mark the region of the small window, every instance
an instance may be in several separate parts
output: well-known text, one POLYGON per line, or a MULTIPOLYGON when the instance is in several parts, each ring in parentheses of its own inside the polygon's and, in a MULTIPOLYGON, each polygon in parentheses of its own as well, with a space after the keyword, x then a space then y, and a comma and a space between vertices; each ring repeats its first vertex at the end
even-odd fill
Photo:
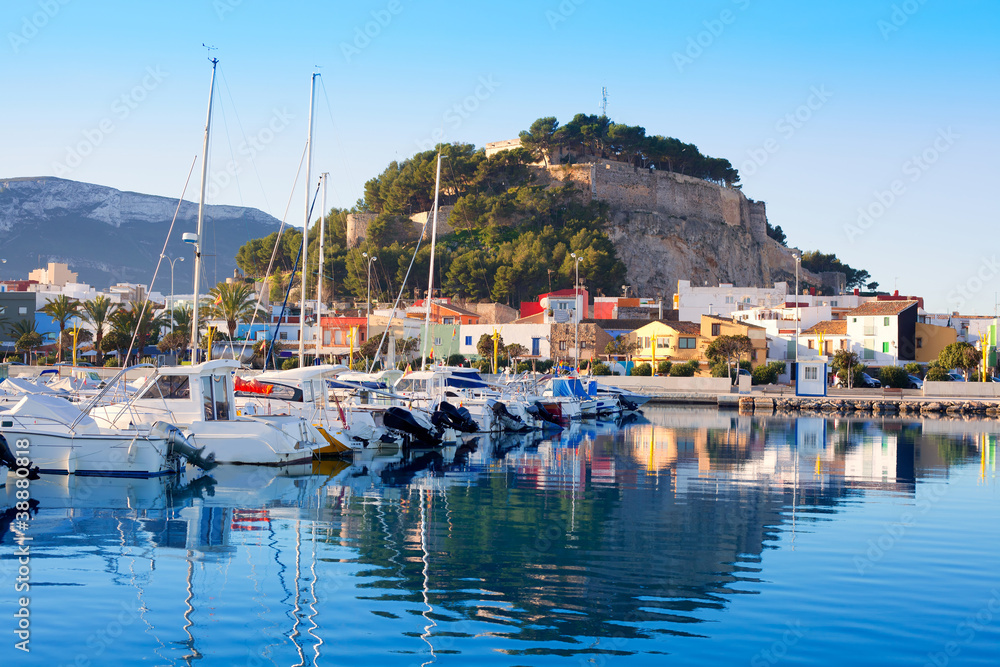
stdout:
POLYGON ((852 318, 852 323, 857 323, 857 318, 855 317, 852 318))
POLYGON ((836 300, 831 300, 830 303, 831 307, 837 307, 838 305, 838 301, 836 300))
POLYGON ((26 315, 27 313, 27 307, 21 306, 22 307, 18 307, 18 314, 22 315, 26 315))
POLYGON ((471 346, 472 344, 472 336, 466 336, 465 339, 465 345, 467 346, 471 346))
POLYGON ((446 325, 450 324, 454 324, 454 318, 452 317, 447 317, 443 318, 442 323, 446 325))
POLYGON ((725 302, 726 304, 730 304, 734 303, 734 297, 732 296, 726 296, 725 298, 725 302))
POLYGON ((885 318, 884 316, 884 326, 890 326, 890 317, 886 316, 885 318))
POLYGON ((279 339, 282 340, 288 340, 288 333, 283 331, 279 333, 279 339))
POLYGON ((721 332, 721 324, 713 323, 711 326, 711 336, 719 336, 721 332))
POLYGON ((885 353, 889 353, 890 349, 890 343, 888 342, 883 342, 882 347, 882 352, 885 353))
POLYGON ((434 340, 434 345, 439 346, 442 344, 442 339, 439 337, 435 337, 434 340))
POLYGON ((334 345, 343 345, 343 331, 338 329, 334 331, 334 345))
POLYGON ((804 371, 804 379, 809 380, 818 380, 818 368, 814 366, 808 366, 803 369, 804 371))
POLYGON ((808 349, 814 349, 814 341, 813 339, 809 339, 808 342, 808 349))
POLYGON ((696 349, 696 339, 689 337, 683 337, 679 339, 679 349, 696 349))
POLYGON ((559 350, 564 352, 567 348, 567 342, 565 341, 560 341, 559 344, 559 350))
POLYGON ((916 348, 918 349, 922 348, 922 338, 917 336, 916 341, 916 348))

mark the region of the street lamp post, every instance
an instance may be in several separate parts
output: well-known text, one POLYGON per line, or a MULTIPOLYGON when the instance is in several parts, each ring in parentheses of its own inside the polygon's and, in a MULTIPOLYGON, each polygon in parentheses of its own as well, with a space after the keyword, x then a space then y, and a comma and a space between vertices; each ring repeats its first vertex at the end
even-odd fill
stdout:
MULTIPOLYGON (((369 332, 370 310, 371 303, 370 298, 371 286, 370 281, 371 267, 373 262, 377 260, 377 256, 369 256, 367 252, 363 252, 362 256, 367 259, 367 290, 366 313, 366 326, 365 335, 366 341, 369 337, 369 332)), ((375 356, 379 356, 377 350, 375 356)))
POLYGON ((174 263, 177 261, 184 261, 184 257, 180 256, 172 259, 164 254, 161 254, 161 258, 167 259, 170 264, 171 272, 171 289, 168 309, 170 312, 170 329, 171 335, 174 331, 173 309, 174 287, 174 263))
POLYGON ((582 258, 575 253, 571 253, 571 257, 575 260, 575 269, 576 273, 574 298, 575 298, 576 323, 575 332, 575 345, 576 371, 579 375, 579 326, 580 320, 579 297, 579 264, 582 258))
POLYGON ((799 269, 801 261, 801 255, 799 254, 794 255, 796 264, 795 313, 796 322, 795 339, 795 354, 796 376, 797 378, 799 355, 799 337, 800 321, 799 298, 799 269))

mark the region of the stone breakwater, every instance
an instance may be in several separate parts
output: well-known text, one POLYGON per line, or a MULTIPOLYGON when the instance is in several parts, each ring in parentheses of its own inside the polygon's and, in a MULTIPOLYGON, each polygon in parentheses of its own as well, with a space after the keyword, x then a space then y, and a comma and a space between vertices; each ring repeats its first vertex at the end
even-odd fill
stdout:
POLYGON ((771 398, 743 396, 739 399, 738 410, 743 414, 786 412, 803 412, 827 414, 858 414, 916 416, 977 416, 1000 417, 1000 404, 991 402, 964 400, 931 400, 925 401, 881 399, 821 398, 771 398))

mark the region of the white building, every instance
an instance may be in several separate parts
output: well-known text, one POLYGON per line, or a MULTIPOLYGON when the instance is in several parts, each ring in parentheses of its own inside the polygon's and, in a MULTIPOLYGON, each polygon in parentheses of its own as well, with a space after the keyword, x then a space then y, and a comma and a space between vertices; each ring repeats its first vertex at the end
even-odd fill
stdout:
POLYGON ((699 321, 702 315, 715 315, 730 318, 738 311, 758 307, 776 307, 784 304, 789 293, 787 282, 776 282, 773 288, 736 287, 732 284, 724 283, 717 286, 692 286, 690 280, 678 280, 677 291, 674 296, 674 307, 678 312, 679 321, 699 321))
POLYGON ((846 320, 846 333, 851 349, 857 352, 861 363, 871 366, 887 366, 896 365, 914 360, 916 347, 915 334, 918 306, 918 301, 889 300, 885 301, 870 301, 847 313, 846 320))
POLYGON ((527 351, 527 356, 545 359, 550 358, 550 345, 549 336, 551 329, 550 324, 538 323, 507 323, 503 324, 491 324, 461 325, 459 329, 459 353, 469 358, 478 355, 477 344, 483 334, 492 336, 494 331, 499 331, 505 345, 517 343, 523 346, 527 351))

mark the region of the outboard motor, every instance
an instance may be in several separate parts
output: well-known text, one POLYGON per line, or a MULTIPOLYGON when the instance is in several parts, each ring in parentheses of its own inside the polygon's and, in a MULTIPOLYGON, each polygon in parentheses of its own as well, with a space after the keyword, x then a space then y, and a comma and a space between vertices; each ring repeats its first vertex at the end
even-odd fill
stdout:
POLYGON ((627 411, 633 412, 638 411, 638 405, 619 394, 617 397, 622 410, 627 411))
POLYGON ((526 412, 534 417, 542 423, 545 430, 554 429, 561 430, 562 426, 558 421, 555 416, 550 413, 542 404, 535 402, 526 408, 526 412))
POLYGON ((217 466, 214 452, 204 456, 205 447, 195 448, 177 427, 168 423, 159 421, 154 423, 150 430, 150 435, 154 437, 164 437, 170 446, 169 454, 183 457, 192 465, 207 471, 217 466))
POLYGON ((433 422, 440 427, 452 428, 460 432, 469 433, 474 433, 479 431, 479 425, 471 418, 471 414, 465 408, 458 408, 446 401, 441 401, 436 411, 432 417, 433 422))
POLYGON ((429 429, 418 422, 409 411, 394 405, 386 410, 383 417, 383 425, 387 428, 401 432, 417 445, 428 447, 435 447, 441 445, 441 438, 429 429))
POLYGON ((32 467, 30 462, 25 466, 18 465, 17 460, 9 446, 8 442, 2 434, 0 434, 0 466, 7 466, 12 472, 25 468, 29 471, 27 478, 33 480, 39 479, 39 468, 36 466, 32 467))
POLYGON ((528 430, 527 424, 517 415, 511 414, 503 403, 499 401, 490 401, 490 407, 493 413, 502 426, 502 430, 512 432, 518 432, 528 430))

